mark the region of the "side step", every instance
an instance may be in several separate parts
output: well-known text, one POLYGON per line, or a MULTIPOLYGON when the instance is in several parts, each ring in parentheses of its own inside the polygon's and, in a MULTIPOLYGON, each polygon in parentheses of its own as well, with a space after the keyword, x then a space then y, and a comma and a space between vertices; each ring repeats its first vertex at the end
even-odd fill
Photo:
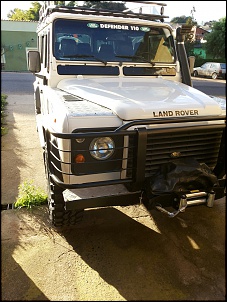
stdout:
POLYGON ((171 218, 175 217, 177 215, 182 212, 184 212, 187 206, 205 204, 209 207, 213 207, 214 202, 215 198, 215 194, 214 191, 209 192, 211 193, 203 192, 199 192, 191 193, 184 195, 181 196, 180 201, 179 207, 177 211, 171 212, 170 212, 165 209, 159 204, 155 205, 156 209, 163 213, 168 215, 171 218))

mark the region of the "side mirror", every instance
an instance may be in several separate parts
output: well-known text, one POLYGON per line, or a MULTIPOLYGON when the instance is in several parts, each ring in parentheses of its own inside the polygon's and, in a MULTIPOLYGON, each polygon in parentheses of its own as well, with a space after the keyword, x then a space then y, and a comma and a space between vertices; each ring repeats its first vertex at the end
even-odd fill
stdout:
POLYGON ((188 59, 190 74, 194 73, 193 72, 193 70, 195 62, 195 56, 189 56, 188 59))
POLYGON ((39 51, 34 51, 32 50, 31 52, 31 50, 27 52, 28 68, 29 71, 33 73, 37 73, 40 72, 41 68, 41 64, 40 55, 39 51))

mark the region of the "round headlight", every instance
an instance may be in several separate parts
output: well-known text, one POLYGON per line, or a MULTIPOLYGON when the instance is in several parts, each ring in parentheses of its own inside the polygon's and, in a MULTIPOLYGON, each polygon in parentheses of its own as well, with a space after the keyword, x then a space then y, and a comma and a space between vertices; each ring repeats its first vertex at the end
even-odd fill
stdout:
POLYGON ((90 153, 95 159, 100 160, 105 160, 109 158, 114 152, 115 144, 114 146, 114 141, 109 137, 99 137, 101 138, 97 138, 93 139, 89 147, 90 153))

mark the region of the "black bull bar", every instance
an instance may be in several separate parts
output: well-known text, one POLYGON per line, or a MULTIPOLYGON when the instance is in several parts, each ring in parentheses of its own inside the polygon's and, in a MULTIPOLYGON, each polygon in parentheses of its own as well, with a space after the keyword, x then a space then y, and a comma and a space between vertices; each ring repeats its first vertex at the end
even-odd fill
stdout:
MULTIPOLYGON (((86 129, 78 129, 78 133, 57 133, 53 131, 46 131, 46 137, 48 160, 50 166, 51 166, 50 155, 50 135, 60 139, 76 139, 89 137, 106 136, 127 136, 129 135, 136 136, 136 143, 134 153, 137 155, 134 157, 132 173, 129 173, 129 176, 123 179, 117 179, 102 181, 83 183, 66 184, 50 169, 50 176, 53 182, 63 189, 79 189, 123 184, 129 189, 127 193, 123 193, 118 195, 102 196, 78 200, 67 200, 66 205, 67 209, 76 209, 105 206, 129 205, 138 203, 142 200, 146 202, 152 199, 144 194, 144 183, 146 179, 146 175, 145 171, 146 165, 146 150, 148 133, 155 134, 171 134, 175 129, 183 133, 191 130, 198 131, 208 131, 219 128, 224 132, 225 124, 220 123, 216 124, 196 125, 191 123, 219 121, 222 120, 226 117, 220 116, 210 116, 206 117, 201 117, 173 118, 146 120, 136 120, 123 125, 113 131, 95 132, 82 132, 86 129), (156 129, 147 129, 145 125, 157 125, 156 129), (158 125, 168 125, 175 124, 176 125, 165 128, 158 127, 158 125), (183 127, 177 127, 177 124, 185 123, 183 127), (127 130, 131 127, 135 128, 132 130, 127 130)), ((224 157, 224 143, 222 137, 218 157, 221 161, 221 165, 217 160, 217 164, 214 170, 216 175, 221 174, 224 167, 222 160, 224 157)), ((154 196, 155 206, 158 204, 162 205, 162 200, 166 200, 167 204, 172 203, 172 200, 176 197, 174 192, 172 193, 158 196, 154 196)), ((221 180, 220 188, 214 188, 215 194, 215 199, 221 198, 223 195, 223 180, 221 180)))

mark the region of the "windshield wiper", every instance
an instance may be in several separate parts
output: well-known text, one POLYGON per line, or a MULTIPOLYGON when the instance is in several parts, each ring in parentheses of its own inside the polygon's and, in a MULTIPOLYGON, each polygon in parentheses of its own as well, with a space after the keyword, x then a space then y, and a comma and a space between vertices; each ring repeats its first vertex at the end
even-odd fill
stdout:
POLYGON ((74 54, 72 55, 67 55, 62 57, 67 58, 77 58, 75 57, 80 58, 93 58, 98 61, 102 62, 103 64, 107 65, 107 62, 99 58, 98 58, 93 55, 86 55, 74 54))
POLYGON ((135 56, 121 55, 117 55, 114 57, 127 58, 137 59, 144 60, 142 61, 150 64, 153 66, 155 66, 155 64, 145 59, 145 58, 141 56, 137 56, 133 55, 135 56))

